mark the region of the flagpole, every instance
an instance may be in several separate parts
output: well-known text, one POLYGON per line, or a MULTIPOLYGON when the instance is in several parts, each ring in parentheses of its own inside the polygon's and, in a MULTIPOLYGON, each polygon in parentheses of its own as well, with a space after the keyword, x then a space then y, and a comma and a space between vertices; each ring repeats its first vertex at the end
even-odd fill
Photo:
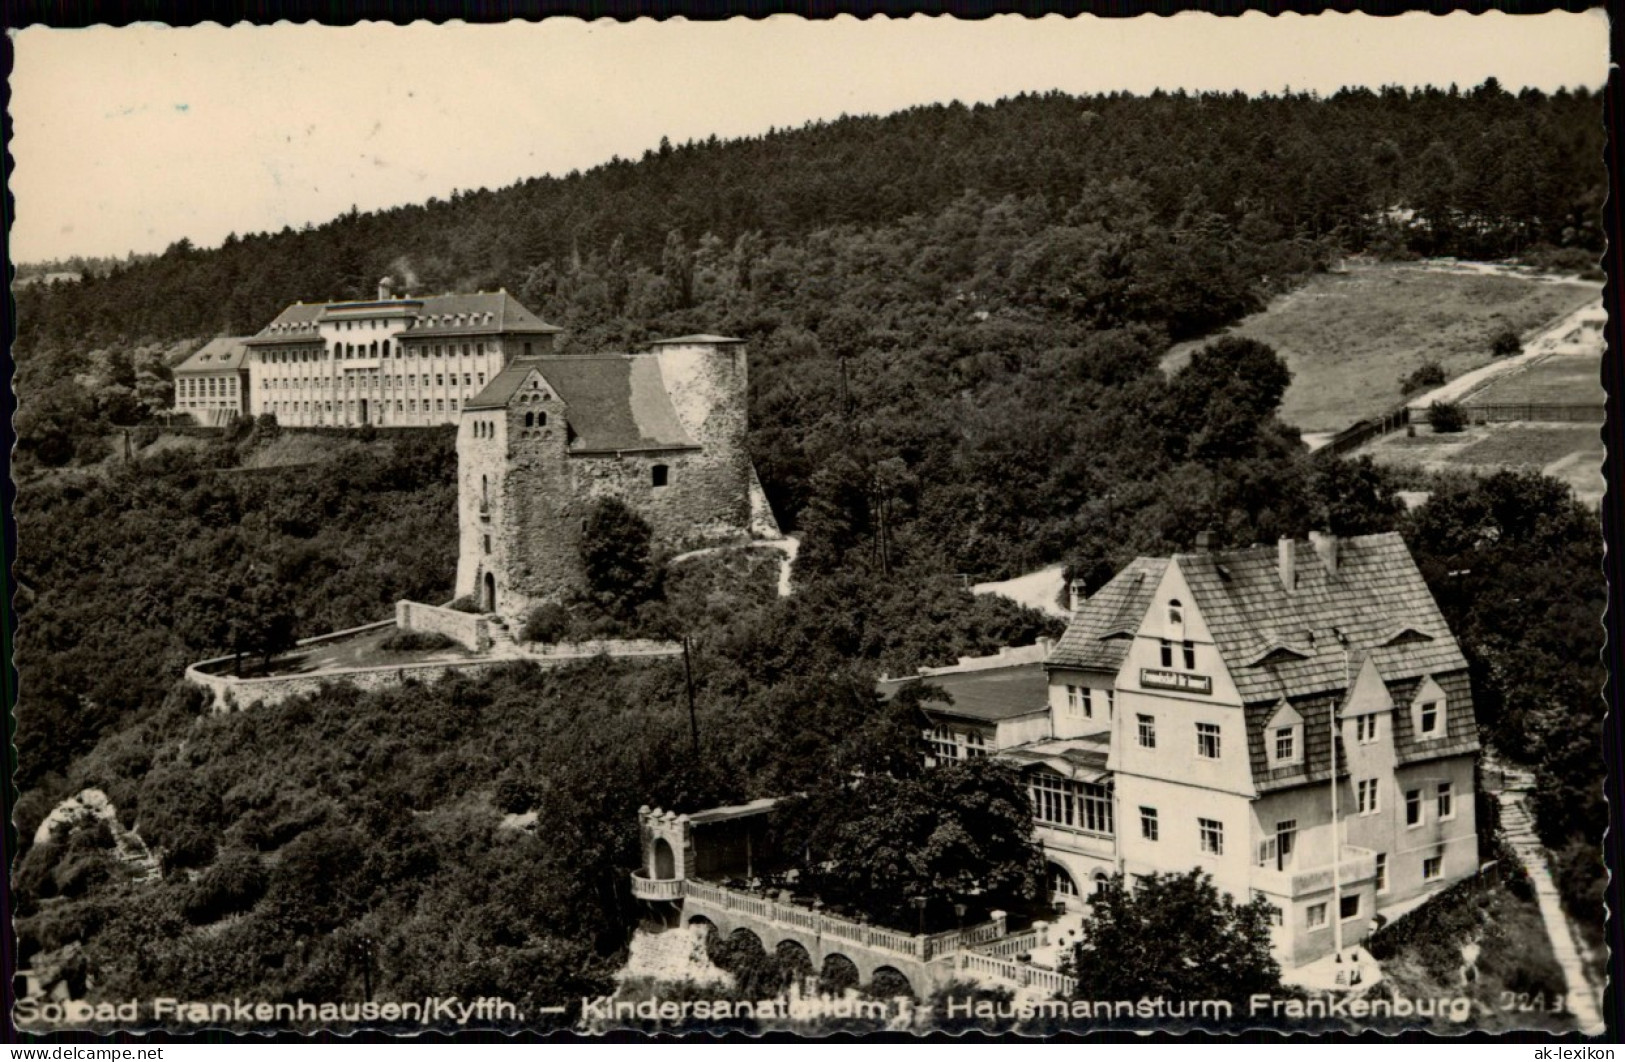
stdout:
MULTIPOLYGON (((1332 864, 1334 960, 1340 964, 1343 947, 1342 933, 1340 864, 1341 850, 1339 823, 1338 778, 1338 761, 1337 754, 1339 733, 1338 704, 1335 699, 1331 706, 1331 790, 1332 864)), ((1350 661, 1347 638, 1339 629, 1335 633, 1342 647, 1345 678, 1343 699, 1347 699, 1351 680, 1349 675, 1350 661)))

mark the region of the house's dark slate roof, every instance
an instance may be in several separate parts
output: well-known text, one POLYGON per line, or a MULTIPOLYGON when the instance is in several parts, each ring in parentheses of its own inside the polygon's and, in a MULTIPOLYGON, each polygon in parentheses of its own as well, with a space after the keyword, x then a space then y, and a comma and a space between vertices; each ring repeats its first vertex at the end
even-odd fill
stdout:
MULTIPOLYGON (((1290 700, 1292 707, 1303 717, 1305 754, 1300 764, 1271 770, 1268 765, 1265 728, 1280 704, 1260 703, 1245 708, 1250 763, 1255 784, 1259 793, 1329 781, 1331 762, 1330 710, 1343 702, 1343 690, 1290 700)), ((1415 739, 1409 705, 1423 679, 1417 678, 1386 682, 1395 706, 1389 717, 1396 757, 1399 766, 1476 752, 1479 746, 1467 671, 1432 676, 1446 695, 1446 732, 1443 737, 1426 742, 1415 739)), ((1339 777, 1348 775, 1347 746, 1338 738, 1339 777)))
POLYGON ((236 370, 243 366, 249 354, 248 348, 244 345, 249 337, 216 337, 176 366, 173 371, 177 373, 194 372, 214 372, 236 370))
POLYGON ((464 407, 466 411, 504 408, 511 403, 532 371, 538 372, 566 407, 566 420, 575 434, 571 452, 615 452, 693 448, 698 446, 680 422, 667 392, 655 358, 645 355, 610 354, 585 356, 551 355, 516 358, 464 407))
POLYGON ((952 699, 952 705, 932 702, 924 706, 931 715, 968 719, 983 722, 994 722, 1045 711, 1047 702, 1047 680, 1042 664, 1034 663, 1014 666, 882 681, 876 685, 882 697, 888 700, 909 685, 924 684, 947 692, 952 699))
POLYGON ((1046 663, 1046 667, 1062 667, 1116 673, 1126 654, 1132 638, 1110 635, 1137 630, 1169 562, 1164 558, 1142 558, 1130 563, 1085 603, 1074 617, 1046 663))
POLYGON ((1294 542, 1297 583, 1290 593, 1280 581, 1276 547, 1175 555, 1196 605, 1245 703, 1280 702, 1345 688, 1344 647, 1332 632, 1341 630, 1354 661, 1370 655, 1386 682, 1463 670, 1466 662, 1405 544, 1397 533, 1344 538, 1338 544, 1337 571, 1329 571, 1310 542, 1294 542), (1409 628, 1426 636, 1392 640, 1399 628, 1409 628), (1270 652, 1277 647, 1290 647, 1294 652, 1270 652))

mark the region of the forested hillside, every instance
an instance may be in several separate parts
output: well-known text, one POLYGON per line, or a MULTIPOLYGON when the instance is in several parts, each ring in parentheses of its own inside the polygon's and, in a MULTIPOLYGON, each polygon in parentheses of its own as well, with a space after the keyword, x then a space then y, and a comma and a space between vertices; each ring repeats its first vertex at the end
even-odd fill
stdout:
POLYGON ((1093 588, 1136 553, 1168 553, 1208 530, 1221 547, 1325 528, 1345 534, 1402 528, 1471 659, 1481 723, 1496 749, 1542 772, 1541 832, 1565 851, 1565 893, 1586 918, 1600 911, 1594 841, 1601 831, 1598 747, 1600 533, 1593 516, 1536 476, 1435 483, 1437 501, 1405 517, 1390 476, 1366 462, 1310 458, 1278 411, 1290 374, 1268 346, 1234 338, 1209 344, 1171 377, 1158 367, 1171 340, 1207 334, 1345 253, 1511 255, 1579 267, 1596 258, 1603 182, 1599 101, 1586 94, 1509 95, 1490 83, 1472 91, 1349 92, 1333 97, 1036 97, 835 122, 739 142, 670 146, 584 173, 196 249, 181 242, 156 259, 18 293, 19 569, 26 582, 19 635, 25 835, 63 794, 96 784, 179 870, 150 885, 125 880, 99 836, 77 834, 26 853, 18 881, 24 955, 81 941, 106 993, 155 986, 191 998, 354 998, 367 946, 384 992, 556 996, 602 985, 629 915, 623 883, 639 803, 681 807, 792 791, 906 748, 914 721, 884 714, 870 694, 874 677, 1034 638, 1042 620, 964 593, 960 584, 1063 560, 1093 588), (234 473, 254 438, 97 468, 107 431, 164 407, 167 353, 215 333, 254 331, 292 300, 366 296, 386 273, 414 292, 505 287, 566 333, 569 350, 635 346, 656 335, 722 331, 750 341, 752 455, 780 521, 803 539, 793 598, 735 597, 714 585, 671 612, 698 640, 702 757, 686 754, 675 671, 601 666, 362 695, 331 691, 264 712, 210 719, 171 684, 185 661, 277 624, 279 638, 385 617, 394 598, 448 594, 455 539, 449 440, 422 435, 304 468, 234 473), (503 812, 541 813, 545 837, 500 827, 503 812))

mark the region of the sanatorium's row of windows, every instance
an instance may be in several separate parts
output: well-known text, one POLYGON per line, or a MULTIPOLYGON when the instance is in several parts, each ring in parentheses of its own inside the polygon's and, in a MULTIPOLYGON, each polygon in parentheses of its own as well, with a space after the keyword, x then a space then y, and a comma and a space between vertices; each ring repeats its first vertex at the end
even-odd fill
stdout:
MULTIPOLYGON (((420 384, 418 374, 392 374, 362 373, 335 377, 270 378, 263 383, 267 389, 284 389, 329 388, 337 386, 340 379, 344 389, 356 389, 358 382, 371 389, 390 389, 410 387, 447 386, 448 374, 434 373, 432 385, 430 374, 423 373, 420 384)), ((486 373, 466 373, 462 374, 461 386, 484 386, 486 373)), ((449 379, 450 386, 459 386, 458 373, 450 373, 449 379)))
MULTIPOLYGON (((384 340, 366 344, 335 343, 330 347, 263 351, 261 356, 264 363, 281 364, 325 360, 348 360, 368 358, 458 357, 470 357, 496 353, 496 344, 483 341, 457 344, 395 344, 392 354, 390 340, 384 340)), ((523 355, 530 356, 533 352, 532 342, 523 343, 523 355)))
POLYGON ((237 394, 237 380, 234 375, 229 377, 183 378, 177 383, 179 396, 192 398, 210 396, 232 396, 237 394))
MULTIPOLYGON (((282 402, 273 401, 265 403, 265 411, 272 413, 335 413, 335 401, 290 401, 282 402)), ((431 399, 422 399, 420 411, 418 399, 395 400, 394 413, 421 413, 458 411, 458 399, 447 399, 435 399, 431 408, 431 399)), ((355 412, 358 408, 355 400, 336 402, 338 412, 355 412)), ((374 410, 387 411, 387 402, 381 401, 374 405, 374 410)))

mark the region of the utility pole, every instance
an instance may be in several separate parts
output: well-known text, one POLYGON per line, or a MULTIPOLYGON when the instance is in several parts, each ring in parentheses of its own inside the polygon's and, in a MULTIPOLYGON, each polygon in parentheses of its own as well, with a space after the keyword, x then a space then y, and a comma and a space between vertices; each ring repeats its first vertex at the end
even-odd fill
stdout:
POLYGON ((691 661, 690 637, 683 635, 683 655, 686 689, 690 724, 692 751, 697 764, 700 756, 699 738, 691 661))

